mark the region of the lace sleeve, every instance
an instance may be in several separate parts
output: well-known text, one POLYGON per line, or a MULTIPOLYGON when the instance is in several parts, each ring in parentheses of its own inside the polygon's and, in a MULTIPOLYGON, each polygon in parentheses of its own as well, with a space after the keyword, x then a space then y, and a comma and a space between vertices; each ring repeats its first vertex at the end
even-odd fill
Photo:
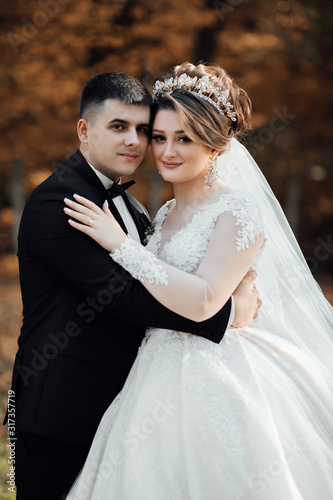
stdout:
POLYGON ((139 243, 129 237, 124 240, 119 249, 118 249, 112 254, 110 254, 114 261, 121 265, 125 269, 136 279, 144 283, 146 279, 149 284, 160 285, 158 284, 168 285, 168 275, 161 262, 149 251, 139 243))
MULTIPOLYGON (((146 248, 128 238, 121 244, 120 248, 109 255, 129 272, 135 278, 140 280, 151 294, 161 303, 171 310, 185 317, 195 321, 203 321, 211 317, 220 310, 227 301, 243 277, 252 265, 259 250, 264 242, 263 231, 258 214, 251 203, 235 204, 230 203, 222 206, 213 206, 204 213, 199 214, 195 223, 190 224, 186 234, 180 241, 180 245, 190 240, 200 240, 200 246, 205 245, 205 249, 195 274, 188 273, 160 260, 146 248), (207 242, 203 242, 203 238, 198 236, 198 224, 204 225, 207 242)), ((184 253, 183 247, 179 253, 184 253)), ((195 252, 192 245, 191 252, 195 252)), ((198 248, 198 252, 203 250, 198 248)))

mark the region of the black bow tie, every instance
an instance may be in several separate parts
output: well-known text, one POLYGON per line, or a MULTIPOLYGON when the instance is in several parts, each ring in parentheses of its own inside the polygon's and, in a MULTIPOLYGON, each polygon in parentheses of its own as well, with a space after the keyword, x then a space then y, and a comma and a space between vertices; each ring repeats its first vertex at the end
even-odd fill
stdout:
POLYGON ((118 196, 122 196, 127 189, 134 184, 135 184, 135 181, 134 180, 121 184, 113 183, 112 187, 108 189, 107 190, 109 194, 109 195, 112 199, 118 196))

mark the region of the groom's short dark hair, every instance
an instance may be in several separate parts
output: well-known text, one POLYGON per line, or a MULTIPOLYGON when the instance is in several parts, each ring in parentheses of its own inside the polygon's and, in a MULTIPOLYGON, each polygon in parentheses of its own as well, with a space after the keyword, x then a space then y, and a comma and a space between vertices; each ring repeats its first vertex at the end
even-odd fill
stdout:
POLYGON ((117 99, 127 104, 151 106, 152 102, 152 98, 149 92, 139 80, 128 74, 120 72, 105 72, 96 75, 86 82, 82 92, 80 106, 80 118, 97 110, 103 103, 106 99, 117 99))

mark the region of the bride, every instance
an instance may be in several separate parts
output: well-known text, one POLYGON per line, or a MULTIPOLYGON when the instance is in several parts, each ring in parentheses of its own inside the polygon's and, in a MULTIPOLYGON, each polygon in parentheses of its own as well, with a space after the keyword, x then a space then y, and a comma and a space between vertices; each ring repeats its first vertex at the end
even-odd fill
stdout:
POLYGON ((203 338, 180 332, 149 328, 124 387, 103 416, 84 466, 66 500, 98 499, 145 500, 302 500, 330 500, 333 496, 333 402, 330 370, 332 362, 332 309, 314 281, 279 205, 258 167, 236 137, 249 127, 251 105, 247 94, 219 67, 185 63, 174 68, 174 73, 155 83, 153 95, 155 103, 152 137, 152 150, 160 175, 173 184, 174 198, 158 211, 146 248, 125 235, 105 204, 102 210, 79 195, 65 210, 71 217, 69 223, 92 238, 109 251, 112 258, 143 284, 158 301, 175 312, 199 322, 209 318, 221 308, 250 268, 258 269, 258 287, 263 303, 259 317, 247 328, 230 328, 218 346, 203 338))

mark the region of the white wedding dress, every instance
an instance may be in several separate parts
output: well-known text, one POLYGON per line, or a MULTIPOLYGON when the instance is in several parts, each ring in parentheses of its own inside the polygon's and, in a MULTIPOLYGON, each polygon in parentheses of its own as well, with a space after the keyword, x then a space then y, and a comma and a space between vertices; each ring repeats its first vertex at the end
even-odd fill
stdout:
MULTIPOLYGON (((73 500, 330 500, 333 496, 333 401, 329 375, 321 364, 282 335, 254 327, 228 329, 219 345, 197 336, 161 329, 149 329, 123 389, 105 413, 97 431, 85 465, 67 498, 73 500)), ((256 204, 239 190, 228 192, 197 210, 181 230, 172 233, 163 230, 163 224, 170 209, 170 203, 164 204, 155 218, 155 231, 145 248, 128 239, 112 257, 138 279, 148 279, 156 289, 173 285, 175 292, 174 301, 179 301, 178 293, 183 296, 179 309, 193 308, 202 291, 193 280, 200 267, 209 276, 218 275, 218 263, 214 257, 218 236, 221 250, 235 253, 237 265, 241 265, 242 255, 257 244, 264 230, 256 204), (231 222, 235 228, 233 241, 226 241, 225 235, 215 236, 218 224, 227 226, 230 235, 231 222)), ((257 255, 251 267, 258 263, 261 251, 257 255)))

